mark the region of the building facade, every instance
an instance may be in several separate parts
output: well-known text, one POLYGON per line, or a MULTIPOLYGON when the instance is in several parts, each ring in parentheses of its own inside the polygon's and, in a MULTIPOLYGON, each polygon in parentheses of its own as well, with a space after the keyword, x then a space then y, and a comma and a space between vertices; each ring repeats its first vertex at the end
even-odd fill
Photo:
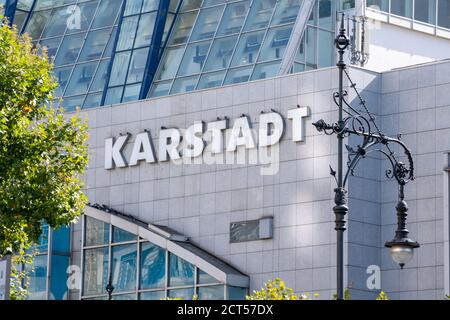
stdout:
MULTIPOLYGON (((412 261, 402 270, 392 262, 384 243, 394 238, 397 185, 386 177, 387 161, 372 154, 362 161, 348 183, 349 199, 348 228, 345 239, 345 282, 353 299, 373 299, 382 289, 393 299, 443 299, 450 289, 449 230, 450 98, 450 52, 450 0, 402 1, 215 0, 151 1, 140 0, 56 1, 5 1, 4 14, 22 33, 28 33, 39 47, 45 47, 60 85, 56 93, 69 113, 79 107, 89 126, 90 161, 84 178, 90 204, 80 222, 64 230, 48 230, 39 247, 40 254, 32 280, 32 298, 59 299, 107 299, 107 284, 113 285, 112 299, 158 299, 168 297, 211 299, 240 299, 269 280, 279 276, 297 292, 319 292, 321 299, 331 299, 336 290, 336 244, 334 226, 334 181, 328 165, 335 166, 337 150, 335 138, 319 134, 311 124, 321 118, 333 123, 338 115, 332 96, 339 84, 333 40, 343 11, 346 15, 345 23, 352 41, 349 74, 384 134, 401 136, 413 152, 417 179, 406 188, 411 236, 421 244, 412 261)), ((348 79, 344 84, 354 108, 360 105, 348 79)), ((351 138, 346 141, 352 147, 360 142, 351 138)))

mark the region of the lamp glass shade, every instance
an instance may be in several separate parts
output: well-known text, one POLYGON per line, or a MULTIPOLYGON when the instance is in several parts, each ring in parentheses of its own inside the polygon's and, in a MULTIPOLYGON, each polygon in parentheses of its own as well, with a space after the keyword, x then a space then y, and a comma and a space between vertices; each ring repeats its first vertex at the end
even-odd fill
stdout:
POLYGON ((413 250, 415 250, 411 247, 402 245, 395 245, 390 248, 390 254, 393 260, 397 263, 402 267, 407 263, 410 262, 413 257, 414 253, 413 250))

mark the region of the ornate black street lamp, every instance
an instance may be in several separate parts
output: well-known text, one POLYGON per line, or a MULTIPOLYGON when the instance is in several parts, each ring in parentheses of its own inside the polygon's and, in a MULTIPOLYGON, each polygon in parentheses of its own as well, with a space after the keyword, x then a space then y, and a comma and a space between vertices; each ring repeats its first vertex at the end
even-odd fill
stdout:
POLYGON ((339 57, 337 64, 339 71, 339 89, 333 96, 335 104, 339 107, 339 120, 333 124, 329 124, 322 120, 313 123, 317 130, 328 135, 336 134, 338 141, 338 166, 336 171, 330 167, 331 175, 335 178, 337 185, 335 192, 335 205, 333 209, 335 216, 335 229, 337 233, 337 299, 341 301, 344 297, 344 242, 343 238, 346 227, 345 217, 348 211, 346 186, 349 176, 353 175, 357 164, 370 153, 379 152, 387 158, 392 167, 386 171, 386 176, 397 181, 399 188, 398 203, 396 207, 398 227, 393 240, 384 245, 390 249, 391 256, 395 262, 399 264, 401 268, 412 259, 413 249, 419 247, 418 243, 408 238, 409 233, 406 227, 406 221, 408 208, 404 198, 404 188, 406 184, 414 179, 414 165, 410 150, 401 140, 400 134, 397 138, 392 138, 383 134, 375 122, 375 118, 369 111, 365 102, 348 74, 344 60, 344 54, 350 44, 344 25, 344 15, 342 15, 340 30, 335 42, 339 57), (350 136, 359 136, 363 142, 355 148, 345 145, 348 152, 348 159, 346 173, 343 168, 343 155, 344 139, 350 136), (356 94, 361 110, 354 108, 346 99, 348 93, 343 88, 344 75, 348 79, 350 87, 356 94), (407 164, 398 160, 395 152, 390 148, 394 144, 401 148, 407 160, 407 164))
POLYGON ((112 283, 112 267, 110 267, 109 270, 108 284, 107 284, 106 288, 105 288, 108 294, 108 300, 112 300, 112 294, 115 288, 114 287, 112 283))

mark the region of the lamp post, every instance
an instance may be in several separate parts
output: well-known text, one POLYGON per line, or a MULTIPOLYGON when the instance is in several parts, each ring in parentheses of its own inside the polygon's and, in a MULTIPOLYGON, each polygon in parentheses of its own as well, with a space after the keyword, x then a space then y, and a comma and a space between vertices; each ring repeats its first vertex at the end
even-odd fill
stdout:
POLYGON ((330 167, 330 172, 336 181, 335 196, 333 209, 335 216, 335 229, 337 233, 337 300, 344 300, 344 233, 346 229, 345 217, 348 212, 346 184, 350 176, 354 174, 355 169, 360 160, 364 158, 370 153, 379 152, 388 159, 391 166, 386 172, 387 178, 396 180, 399 187, 399 201, 396 207, 397 211, 397 222, 398 226, 393 240, 384 245, 390 249, 393 260, 399 264, 402 269, 406 263, 410 261, 413 255, 413 250, 420 245, 407 237, 409 233, 406 227, 406 221, 408 208, 404 198, 404 188, 406 184, 414 179, 414 166, 411 153, 407 146, 402 142, 400 135, 395 138, 388 137, 381 132, 375 121, 374 116, 370 113, 365 101, 362 97, 348 74, 344 60, 344 55, 350 44, 344 24, 344 15, 343 13, 339 32, 335 40, 335 45, 338 53, 339 85, 338 91, 333 94, 334 101, 338 108, 338 122, 331 124, 327 123, 323 120, 319 120, 313 124, 319 132, 329 135, 337 135, 337 146, 338 158, 337 171, 330 167), (355 148, 345 145, 348 153, 347 167, 344 172, 344 139, 352 136, 362 138, 361 144, 355 148), (346 99, 349 93, 343 89, 344 76, 348 79, 350 88, 356 93, 360 108, 354 108, 346 99), (398 160, 396 154, 390 146, 398 146, 403 152, 407 160, 407 164, 398 160))

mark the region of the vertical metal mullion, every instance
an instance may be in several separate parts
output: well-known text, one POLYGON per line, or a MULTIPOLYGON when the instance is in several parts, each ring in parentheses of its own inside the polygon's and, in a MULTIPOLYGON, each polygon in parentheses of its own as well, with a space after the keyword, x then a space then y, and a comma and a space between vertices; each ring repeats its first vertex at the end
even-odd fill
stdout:
POLYGON ((46 284, 46 299, 50 301, 50 293, 51 279, 51 275, 52 267, 51 269, 52 255, 52 246, 53 248, 52 242, 53 238, 52 231, 54 229, 49 226, 48 231, 48 239, 47 258, 47 265, 46 284))
POLYGON ((196 90, 199 82, 207 61, 208 61, 211 50, 214 43, 220 26, 223 18, 226 11, 230 5, 231 4, 227 4, 223 5, 223 10, 217 25, 216 29, 212 38, 211 37, 211 41, 205 60, 205 62, 202 67, 199 73, 198 79, 197 79, 194 90, 196 90))
MULTIPOLYGON (((111 279, 111 285, 113 282, 113 277, 112 270, 113 266, 112 251, 112 245, 111 247, 112 241, 112 234, 113 230, 111 222, 109 225, 109 234, 108 253, 108 269, 107 280, 107 284, 109 283, 109 279, 111 279)), ((103 288, 106 292, 106 288, 107 287, 103 288)))
POLYGON ((194 296, 195 294, 198 298, 198 285, 197 287, 198 281, 198 267, 196 266, 194 266, 194 296))
POLYGON ((141 266, 141 258, 140 251, 141 243, 138 235, 137 246, 137 261, 136 284, 135 288, 136 294, 136 298, 138 301, 139 297, 140 282, 141 266))
POLYGON ((85 289, 83 288, 84 282, 84 266, 85 238, 86 215, 83 215, 81 220, 82 226, 81 235, 82 239, 81 252, 80 273, 81 271, 80 282, 79 297, 80 301, 84 293, 83 290, 85 289))
POLYGON ((170 295, 168 295, 169 277, 169 263, 170 263, 169 259, 170 257, 169 252, 166 247, 165 252, 166 257, 165 262, 165 289, 164 287, 165 294, 165 298, 166 298, 170 295))
MULTIPOLYGON (((223 86, 227 75, 228 75, 229 71, 231 67, 232 61, 236 52, 236 50, 241 39, 243 34, 251 33, 253 31, 248 32, 244 32, 244 29, 248 20, 251 11, 254 4, 255 4, 255 0, 252 0, 252 3, 250 4, 248 12, 246 18, 245 18, 240 32, 238 35, 235 46, 234 46, 230 59, 230 63, 229 61, 227 68, 223 71, 225 71, 223 76, 222 81, 220 86, 223 86)), ((272 14, 277 6, 275 3, 272 14)), ((269 25, 270 23, 270 18, 268 23, 269 25)))

